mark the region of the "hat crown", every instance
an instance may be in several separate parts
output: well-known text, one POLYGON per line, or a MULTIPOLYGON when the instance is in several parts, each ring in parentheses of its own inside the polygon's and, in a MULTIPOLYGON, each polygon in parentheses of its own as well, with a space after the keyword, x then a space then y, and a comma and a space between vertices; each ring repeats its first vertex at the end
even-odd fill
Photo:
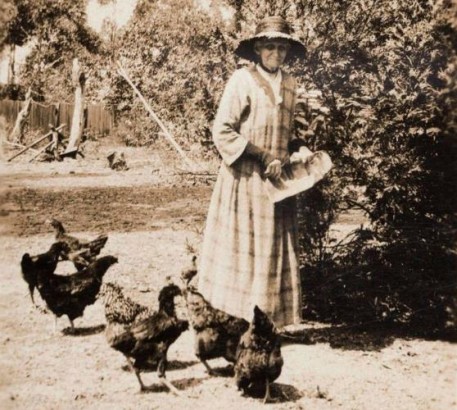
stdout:
POLYGON ((242 58, 255 62, 258 62, 258 56, 254 50, 254 45, 257 40, 262 38, 273 39, 282 39, 286 40, 290 43, 291 47, 287 54, 286 59, 289 61, 295 58, 304 59, 306 51, 305 46, 301 41, 293 37, 291 27, 286 20, 279 16, 270 16, 264 18, 257 24, 255 34, 248 38, 240 41, 240 42, 235 50, 235 54, 242 58))
POLYGON ((259 22, 256 28, 255 35, 258 35, 262 33, 271 32, 279 32, 287 35, 291 35, 291 30, 288 24, 282 17, 278 16, 271 16, 265 18, 259 22))

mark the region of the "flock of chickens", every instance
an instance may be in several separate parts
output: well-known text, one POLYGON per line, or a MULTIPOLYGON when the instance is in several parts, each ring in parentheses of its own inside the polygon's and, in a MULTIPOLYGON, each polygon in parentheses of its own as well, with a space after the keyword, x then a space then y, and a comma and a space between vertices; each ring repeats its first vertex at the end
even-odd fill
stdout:
POLYGON ((160 382, 176 395, 181 395, 180 391, 166 379, 167 353, 169 348, 191 324, 195 335, 195 353, 210 375, 216 374, 206 361, 222 357, 232 364, 237 387, 243 394, 264 397, 264 402, 271 401, 270 384, 279 377, 283 365, 280 337, 269 317, 256 306, 250 323, 213 307, 190 282, 197 273, 195 255, 192 260, 192 267, 181 273, 182 286, 178 286, 170 281, 160 291, 158 296, 159 306, 157 311, 142 305, 125 296, 122 288, 114 283, 103 283, 103 278, 109 267, 119 261, 113 256, 99 256, 109 237, 102 235, 91 241, 82 241, 66 233, 62 223, 53 218, 50 222, 56 232, 56 241, 47 252, 33 256, 24 253, 21 262, 22 276, 28 285, 33 304, 35 288, 56 318, 65 315, 70 319, 71 331, 75 332, 73 320, 83 315, 85 308, 100 298, 104 303, 106 323, 105 334, 109 346, 123 354, 130 368, 136 375, 142 391, 147 390, 140 376, 141 371, 152 366, 156 367, 160 382), (78 271, 69 275, 54 274, 60 260, 70 260, 78 271), (187 320, 178 317, 175 310, 175 297, 183 297, 187 307, 187 320))

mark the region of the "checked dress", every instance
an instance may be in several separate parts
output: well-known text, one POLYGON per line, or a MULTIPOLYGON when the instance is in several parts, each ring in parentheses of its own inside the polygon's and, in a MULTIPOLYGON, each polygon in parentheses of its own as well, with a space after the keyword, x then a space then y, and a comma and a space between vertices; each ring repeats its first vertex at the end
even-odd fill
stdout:
POLYGON ((296 96, 296 83, 294 78, 283 71, 279 96, 275 94, 269 83, 261 74, 255 64, 235 71, 229 80, 223 94, 213 127, 213 140, 222 157, 222 162, 209 207, 200 257, 198 288, 205 298, 217 308, 250 321, 253 315, 253 308, 256 304, 270 316, 278 327, 299 323, 301 316, 301 291, 297 253, 298 240, 296 206, 294 197, 275 204, 270 201, 265 190, 265 181, 259 161, 241 156, 248 141, 268 151, 275 157, 282 160, 288 157, 288 143, 292 137, 293 121, 296 96))

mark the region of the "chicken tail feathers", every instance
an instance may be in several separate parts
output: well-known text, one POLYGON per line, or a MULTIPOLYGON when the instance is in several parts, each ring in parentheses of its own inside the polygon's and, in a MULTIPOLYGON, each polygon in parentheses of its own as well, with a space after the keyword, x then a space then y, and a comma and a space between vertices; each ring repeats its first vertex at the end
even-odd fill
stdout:
POLYGON ((99 254, 101 250, 105 245, 109 237, 105 235, 101 235, 92 241, 87 243, 87 245, 86 245, 89 249, 91 254, 95 256, 99 254))
POLYGON ((31 257, 29 253, 25 253, 22 258, 21 261, 21 266, 24 271, 24 268, 28 267, 32 265, 32 261, 31 257))
POLYGON ((37 272, 33 265, 33 261, 29 253, 25 253, 22 258, 21 263, 22 275, 28 286, 32 302, 34 303, 34 290, 36 285, 37 277, 37 272))

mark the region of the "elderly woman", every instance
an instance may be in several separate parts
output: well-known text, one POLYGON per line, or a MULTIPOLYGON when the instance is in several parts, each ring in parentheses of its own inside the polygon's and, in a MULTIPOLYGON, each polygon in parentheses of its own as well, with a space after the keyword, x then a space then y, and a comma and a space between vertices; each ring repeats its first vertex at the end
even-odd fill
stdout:
POLYGON ((251 320, 253 307, 257 305, 270 316, 278 327, 299 323, 301 319, 301 291, 297 251, 298 244, 296 206, 294 197, 275 204, 268 197, 265 186, 266 178, 275 179, 280 176, 283 163, 288 160, 291 154, 304 144, 292 135, 296 95, 296 80, 281 68, 284 62, 297 58, 304 58, 305 46, 291 36, 288 24, 281 17, 267 17, 259 23, 254 37, 241 41, 235 52, 239 56, 254 63, 234 72, 227 84, 214 122, 213 133, 214 142, 222 157, 222 162, 208 212, 200 259, 199 278, 199 289, 214 306, 231 314, 251 320))

